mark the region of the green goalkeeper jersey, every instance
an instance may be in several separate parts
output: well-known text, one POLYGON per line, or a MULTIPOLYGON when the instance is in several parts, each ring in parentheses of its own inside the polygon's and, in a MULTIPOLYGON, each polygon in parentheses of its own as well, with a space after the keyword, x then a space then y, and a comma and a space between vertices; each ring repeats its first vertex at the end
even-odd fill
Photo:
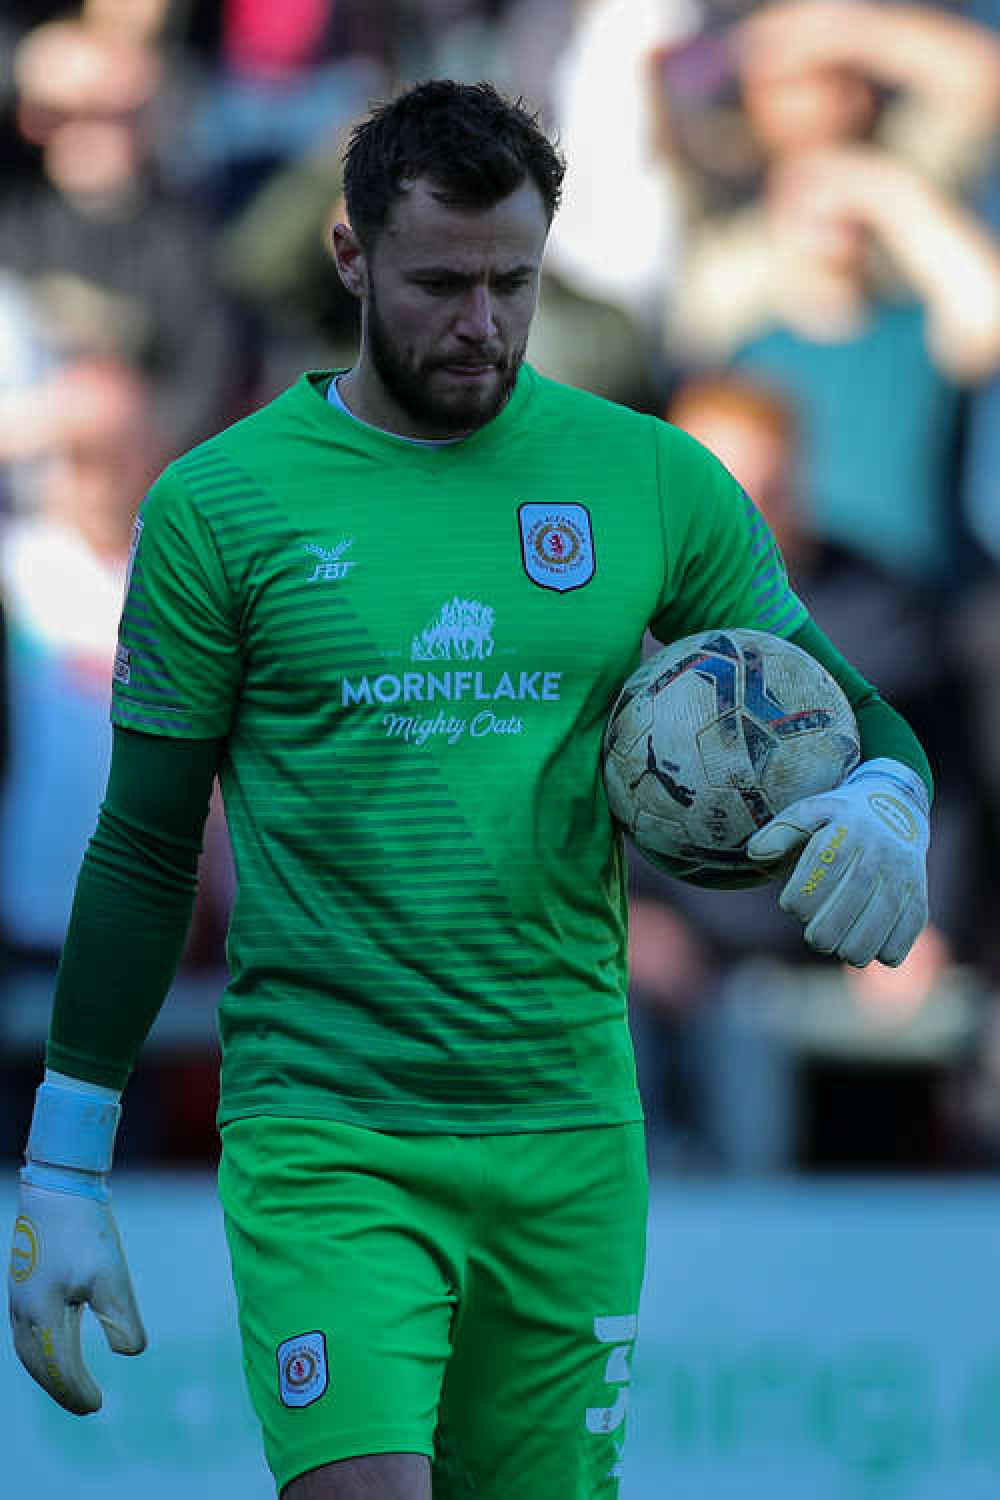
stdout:
POLYGON ((311 373, 271 403, 171 464, 141 507, 116 662, 113 721, 153 735, 225 739, 220 778, 239 884, 227 939, 230 977, 220 1008, 223 1056, 220 1122, 251 1114, 322 1116, 393 1131, 496 1132, 623 1122, 641 1117, 626 1011, 624 847, 612 828, 598 763, 603 725, 618 688, 637 663, 646 627, 666 641, 703 627, 748 625, 788 636, 806 620, 765 523, 727 471, 693 440, 664 423, 542 378, 526 366, 506 407, 488 426, 454 444, 420 445, 361 424, 325 399, 331 373, 311 373))

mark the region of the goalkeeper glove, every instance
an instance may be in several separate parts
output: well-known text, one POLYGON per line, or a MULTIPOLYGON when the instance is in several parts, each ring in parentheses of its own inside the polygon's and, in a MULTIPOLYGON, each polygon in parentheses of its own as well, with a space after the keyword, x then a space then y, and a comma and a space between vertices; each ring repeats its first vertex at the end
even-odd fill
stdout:
POLYGON ((83 1306, 89 1304, 103 1327, 110 1347, 117 1353, 139 1354, 147 1343, 112 1212, 107 1178, 121 1108, 113 1092, 47 1073, 37 1093, 20 1187, 9 1274, 9 1305, 15 1351, 30 1374, 65 1410, 82 1415, 100 1409, 102 1394, 83 1362, 80 1333, 83 1306))
POLYGON ((751 837, 746 846, 749 857, 764 863, 797 859, 779 900, 783 910, 800 918, 805 925, 804 937, 811 946, 861 968, 875 958, 892 967, 902 962, 928 919, 926 857, 929 838, 929 799, 923 782, 911 768, 888 758, 865 761, 832 792, 795 801, 751 837))

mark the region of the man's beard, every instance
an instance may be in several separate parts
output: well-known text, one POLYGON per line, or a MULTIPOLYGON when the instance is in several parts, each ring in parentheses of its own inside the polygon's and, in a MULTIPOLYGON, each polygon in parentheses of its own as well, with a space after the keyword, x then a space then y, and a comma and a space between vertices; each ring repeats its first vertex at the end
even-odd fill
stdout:
MULTIPOLYGON (((412 361, 393 339, 390 330, 381 317, 374 286, 370 279, 369 284, 367 329, 368 343, 374 367, 384 387, 399 407, 421 424, 444 437, 464 435, 490 422, 505 406, 514 388, 525 353, 524 345, 513 351, 497 369, 498 381, 485 390, 457 388, 447 396, 435 394, 430 385, 430 377, 436 369, 460 362, 455 356, 449 361, 412 361)), ((474 365, 478 357, 473 351, 464 351, 460 361, 474 365)), ((483 364, 495 365, 496 361, 483 351, 478 355, 483 364)))

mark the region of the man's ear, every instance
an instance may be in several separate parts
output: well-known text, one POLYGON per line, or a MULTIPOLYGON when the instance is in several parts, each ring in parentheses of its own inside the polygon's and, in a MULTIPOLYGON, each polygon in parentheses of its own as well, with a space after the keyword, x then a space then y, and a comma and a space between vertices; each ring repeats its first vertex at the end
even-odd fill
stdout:
POLYGON ((363 296, 367 285, 367 275, 365 254, 359 239, 350 226, 343 222, 338 222, 333 226, 332 235, 333 254, 341 281, 348 293, 359 299, 363 296))

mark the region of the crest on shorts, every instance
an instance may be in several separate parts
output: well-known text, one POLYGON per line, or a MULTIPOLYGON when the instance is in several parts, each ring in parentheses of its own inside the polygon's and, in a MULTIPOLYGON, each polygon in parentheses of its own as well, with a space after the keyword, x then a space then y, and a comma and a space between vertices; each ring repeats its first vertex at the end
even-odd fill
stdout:
POLYGON ((564 592, 582 587, 593 578, 596 566, 595 551, 590 514, 584 505, 576 503, 557 504, 525 503, 518 510, 523 564, 528 575, 538 586, 564 592))
POLYGON ((329 1381, 325 1334, 321 1331, 312 1331, 284 1340, 277 1349, 279 1392, 282 1403, 288 1408, 303 1408, 318 1400, 326 1391, 329 1381))

